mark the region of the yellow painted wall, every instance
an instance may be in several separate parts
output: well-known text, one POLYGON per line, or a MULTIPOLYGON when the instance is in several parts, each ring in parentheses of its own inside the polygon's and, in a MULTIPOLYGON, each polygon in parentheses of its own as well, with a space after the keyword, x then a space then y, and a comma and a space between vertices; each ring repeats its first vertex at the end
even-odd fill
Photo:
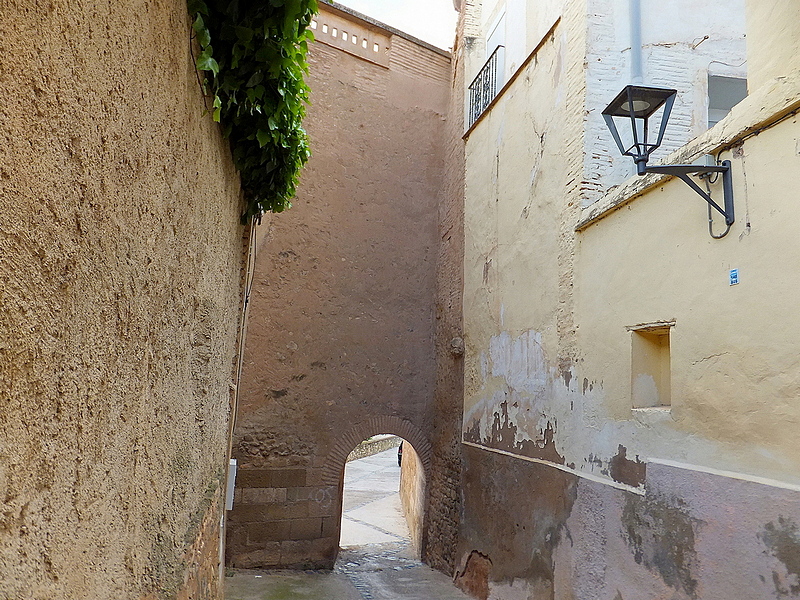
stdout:
POLYGON ((558 299, 558 263, 551 258, 558 255, 559 236, 560 196, 545 191, 560 188, 565 176, 565 165, 555 150, 563 141, 564 75, 560 61, 562 49, 560 38, 552 35, 496 106, 470 135, 467 146, 465 234, 466 238, 464 311, 468 321, 465 414, 476 408, 482 398, 493 393, 500 380, 486 379, 487 355, 493 335, 503 330, 518 335, 531 328, 544 333, 546 343, 556 349, 557 333, 553 326, 558 299))
MULTIPOLYGON (((795 351, 800 325, 791 308, 798 291, 789 266, 800 258, 792 218, 795 201, 785 180, 800 164, 797 146, 800 133, 793 117, 746 140, 720 157, 732 160, 737 219, 728 237, 714 241, 708 234, 707 204, 683 183, 672 179, 654 187, 633 189, 644 180, 633 179, 627 184, 639 196, 575 234, 581 215, 575 210, 590 174, 573 169, 572 158, 582 157, 583 121, 575 120, 585 98, 579 31, 586 18, 583 2, 569 2, 555 31, 468 134, 466 144, 464 317, 466 334, 464 427, 467 441, 499 440, 496 422, 503 419, 502 403, 515 430, 511 441, 507 431, 501 448, 517 453, 526 439, 543 445, 547 428, 553 428, 556 453, 579 471, 608 478, 607 464, 623 445, 630 456, 670 459, 798 484, 798 454, 791 440, 800 420, 794 401, 800 390, 800 364, 795 351), (671 411, 659 400, 641 400, 643 410, 632 411, 636 372, 632 326, 675 320, 670 330, 668 370, 658 386, 671 400, 671 411), (739 268, 741 284, 729 286, 729 270, 739 268)), ((780 90, 769 82, 703 138, 710 153, 724 141, 729 149, 753 127, 762 127, 788 111, 795 79, 783 78, 780 90)), ((758 50, 750 49, 756 65, 765 65, 758 50)), ((724 229, 721 215, 716 215, 714 233, 724 229)), ((716 183, 713 196, 722 203, 721 183, 716 183)), ((761 48, 761 55, 775 52, 775 45, 761 48)), ((693 161, 703 153, 675 158, 693 161)), ((762 5, 763 19, 774 9, 762 5)), ((752 72, 755 83, 766 73, 752 72)), ((790 48, 798 41, 785 37, 790 48)))
POLYGON ((747 0, 747 11, 748 85, 751 92, 773 78, 782 76, 800 68, 800 3, 790 0, 747 0))
MULTIPOLYGON (((661 320, 675 320, 671 334, 672 412, 639 436, 634 449, 650 455, 797 482, 800 450, 794 442, 800 421, 800 358, 796 350, 800 331, 800 315, 795 308, 800 282, 791 272, 800 259, 795 222, 796 192, 786 185, 786 173, 800 168, 796 147, 800 126, 794 118, 745 141, 741 150, 722 156, 733 160, 737 220, 727 237, 715 241, 708 236, 706 203, 683 183, 672 179, 586 229, 579 237, 575 288, 584 378, 601 381, 606 415, 617 420, 644 418, 631 412, 631 334, 625 327, 661 320), (729 286, 729 270, 739 268, 740 284, 729 286)), ((721 217, 715 217, 715 232, 722 232, 721 217)))
MULTIPOLYGON (((800 74, 794 64, 799 35, 784 21, 793 10, 774 2, 748 5, 749 94, 726 118, 665 158, 666 163, 694 162, 710 152, 732 162, 736 220, 727 236, 719 240, 709 237, 707 203, 681 181, 649 175, 609 188, 596 175, 616 151, 609 133, 597 129, 593 113, 602 110, 596 88, 588 92, 593 24, 605 16, 592 1, 567 1, 554 31, 466 135, 464 315, 465 363, 463 510, 456 582, 478 597, 516 599, 543 596, 559 599, 656 598, 720 600, 785 596, 797 573, 792 560, 800 550, 796 524, 800 522, 800 402, 800 330, 797 217, 798 195, 793 181, 800 164, 800 74), (775 38, 759 46, 771 21, 775 38), (739 283, 730 286, 730 269, 739 269, 739 283), (786 542, 786 551, 775 548, 777 537, 786 542)), ((714 233, 725 230, 721 214, 714 216, 714 233)), ((722 204, 721 183, 714 183, 712 196, 722 204)))

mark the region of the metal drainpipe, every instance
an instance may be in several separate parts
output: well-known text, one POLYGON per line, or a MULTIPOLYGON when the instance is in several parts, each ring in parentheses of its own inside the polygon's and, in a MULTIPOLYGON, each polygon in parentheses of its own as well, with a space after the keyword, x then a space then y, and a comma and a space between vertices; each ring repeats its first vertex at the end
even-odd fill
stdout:
POLYGON ((631 83, 635 85, 643 85, 642 56, 641 25, 641 7, 640 0, 630 0, 630 9, 629 13, 630 27, 631 59, 631 83))

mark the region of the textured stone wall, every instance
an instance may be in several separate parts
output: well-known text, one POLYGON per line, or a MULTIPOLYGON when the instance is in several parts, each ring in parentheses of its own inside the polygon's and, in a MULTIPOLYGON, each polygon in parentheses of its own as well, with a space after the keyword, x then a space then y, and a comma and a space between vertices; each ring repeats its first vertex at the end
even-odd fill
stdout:
POLYGON ((0 299, 0 597, 16 600, 174 598, 219 598, 219 519, 239 315, 244 248, 237 175, 217 125, 206 115, 189 47, 190 25, 184 1, 160 3, 33 2, 9 0, 0 6, 0 299))
POLYGON ((402 455, 399 492, 402 508, 408 527, 412 544, 418 555, 420 554, 425 514, 426 481, 424 468, 419 457, 411 444, 404 442, 402 455))
POLYGON ((459 16, 451 75, 453 82, 444 134, 445 169, 438 201, 438 250, 436 272, 435 318, 435 345, 436 375, 434 391, 434 417, 432 465, 428 482, 426 520, 426 544, 423 558, 432 566, 451 575, 455 564, 455 551, 460 510, 461 460, 461 427, 463 403, 463 333, 462 326, 464 229, 463 220, 464 164, 464 109, 465 45, 472 43, 471 33, 474 29, 472 3, 466 3, 459 16))
POLYGON ((397 448, 403 441, 396 436, 388 435, 382 435, 375 438, 366 440, 360 443, 347 457, 347 462, 367 457, 387 450, 393 448, 397 448))
POLYGON ((450 56, 388 30, 376 33, 376 25, 329 6, 323 6, 317 21, 318 40, 310 50, 311 105, 306 123, 314 154, 305 170, 293 210, 274 217, 268 234, 258 248, 244 367, 242 397, 234 445, 239 468, 236 497, 228 528, 227 557, 232 566, 331 566, 338 551, 342 474, 345 458, 360 441, 374 434, 393 433, 412 443, 429 469, 434 410, 434 306, 438 238, 437 205, 443 173, 443 140, 449 90, 450 56), (334 23, 340 36, 345 20, 347 34, 368 42, 386 37, 390 42, 381 61, 347 51, 331 37, 334 23))

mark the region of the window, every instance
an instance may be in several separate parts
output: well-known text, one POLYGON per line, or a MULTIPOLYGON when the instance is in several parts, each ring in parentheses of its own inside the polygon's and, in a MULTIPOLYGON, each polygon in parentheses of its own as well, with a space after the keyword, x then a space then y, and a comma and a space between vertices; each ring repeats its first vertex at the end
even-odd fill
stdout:
POLYGON ((487 37, 486 48, 486 58, 490 57, 499 46, 505 46, 505 10, 503 10, 499 16, 495 20, 489 29, 489 33, 487 37))
POLYGON ((631 391, 633 408, 669 407, 671 403, 670 384, 671 377, 670 354, 670 331, 674 323, 659 323, 648 325, 644 325, 631 328, 631 391))
POLYGON ((708 126, 711 128, 724 118, 730 112, 732 108, 747 96, 747 79, 723 76, 708 75, 708 126))

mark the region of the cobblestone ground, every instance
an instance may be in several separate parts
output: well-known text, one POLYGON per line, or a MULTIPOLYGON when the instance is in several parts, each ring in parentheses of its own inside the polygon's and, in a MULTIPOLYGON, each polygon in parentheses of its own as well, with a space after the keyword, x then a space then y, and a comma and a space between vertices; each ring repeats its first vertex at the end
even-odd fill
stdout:
POLYGON ((396 449, 348 463, 345 475, 345 494, 343 505, 342 549, 333 571, 270 571, 236 570, 233 576, 226 579, 226 600, 469 600, 467 596, 455 588, 448 577, 426 566, 416 559, 400 509, 398 489, 399 476, 396 449))

